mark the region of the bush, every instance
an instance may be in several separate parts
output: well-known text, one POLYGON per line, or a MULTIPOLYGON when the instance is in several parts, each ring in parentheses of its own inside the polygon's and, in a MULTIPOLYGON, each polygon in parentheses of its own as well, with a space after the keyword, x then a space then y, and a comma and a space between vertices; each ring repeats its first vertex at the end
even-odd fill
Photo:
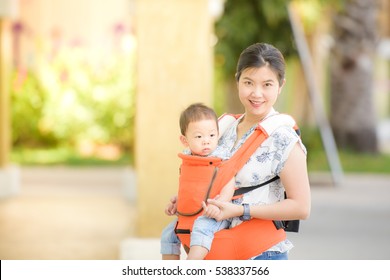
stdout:
POLYGON ((85 51, 76 48, 64 50, 51 59, 42 59, 38 62, 39 67, 33 71, 16 70, 13 76, 13 85, 11 93, 12 107, 12 138, 14 147, 47 147, 70 146, 85 153, 96 151, 96 148, 111 146, 123 151, 132 151, 134 140, 133 135, 135 106, 134 102, 133 53, 121 53, 108 57, 104 63, 87 63, 85 51))

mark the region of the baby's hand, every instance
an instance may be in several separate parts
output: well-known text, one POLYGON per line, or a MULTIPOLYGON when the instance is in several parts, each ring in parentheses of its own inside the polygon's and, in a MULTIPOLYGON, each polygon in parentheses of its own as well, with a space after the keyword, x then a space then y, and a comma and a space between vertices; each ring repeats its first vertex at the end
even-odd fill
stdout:
POLYGON ((177 197, 175 196, 171 198, 169 203, 168 204, 165 209, 165 214, 169 216, 175 215, 177 211, 177 197))
POLYGON ((221 211, 217 206, 209 204, 207 206, 203 201, 202 204, 204 211, 203 215, 209 218, 213 218, 216 219, 220 215, 221 211))

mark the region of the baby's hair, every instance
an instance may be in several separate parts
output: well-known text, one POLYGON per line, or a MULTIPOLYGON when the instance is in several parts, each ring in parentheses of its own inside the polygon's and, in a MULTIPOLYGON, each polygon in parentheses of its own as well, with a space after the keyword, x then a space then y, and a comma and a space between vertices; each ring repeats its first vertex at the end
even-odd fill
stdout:
POLYGON ((201 103, 195 103, 193 104, 192 104, 183 111, 180 116, 180 121, 179 119, 181 133, 184 137, 185 136, 189 123, 204 120, 215 120, 218 129, 218 118, 214 110, 201 103))

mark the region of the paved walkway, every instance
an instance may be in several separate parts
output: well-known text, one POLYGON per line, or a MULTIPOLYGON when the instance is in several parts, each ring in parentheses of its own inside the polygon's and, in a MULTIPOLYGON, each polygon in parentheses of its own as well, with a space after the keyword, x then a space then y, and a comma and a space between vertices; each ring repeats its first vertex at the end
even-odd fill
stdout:
POLYGON ((290 259, 318 259, 322 260, 343 259, 362 260, 369 259, 373 260, 384 259, 390 260, 390 176, 348 175, 339 187, 329 187, 313 180, 312 189, 312 212, 309 220, 302 222, 300 234, 289 233, 289 237, 296 247, 291 251, 290 259))
MULTIPOLYGON (((135 214, 134 202, 123 194, 131 195, 132 190, 123 190, 124 182, 130 179, 129 170, 122 168, 22 168, 21 173, 22 186, 20 195, 0 200, 0 259, 89 259, 93 260, 106 259, 159 259, 159 246, 158 239, 138 239, 133 237, 132 221, 135 214)), ((348 175, 338 187, 331 186, 330 179, 316 175, 311 177, 312 187, 312 213, 310 219, 302 222, 300 234, 290 233, 289 237, 296 246, 290 253, 290 259, 390 259, 390 176, 348 175)))
POLYGON ((85 168, 73 169, 57 168, 21 168, 21 195, 0 200, 0 259, 93 259, 118 259, 120 255, 120 242, 133 234, 131 221, 134 219, 135 207, 128 199, 124 197, 123 182, 128 174, 127 170, 120 168, 85 168))

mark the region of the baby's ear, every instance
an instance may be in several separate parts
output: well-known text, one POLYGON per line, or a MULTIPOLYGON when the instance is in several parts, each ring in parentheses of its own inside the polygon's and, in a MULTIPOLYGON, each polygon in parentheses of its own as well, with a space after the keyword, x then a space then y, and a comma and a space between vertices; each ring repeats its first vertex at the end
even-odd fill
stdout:
POLYGON ((185 147, 188 147, 188 143, 186 137, 182 135, 181 134, 179 138, 181 142, 185 147))

